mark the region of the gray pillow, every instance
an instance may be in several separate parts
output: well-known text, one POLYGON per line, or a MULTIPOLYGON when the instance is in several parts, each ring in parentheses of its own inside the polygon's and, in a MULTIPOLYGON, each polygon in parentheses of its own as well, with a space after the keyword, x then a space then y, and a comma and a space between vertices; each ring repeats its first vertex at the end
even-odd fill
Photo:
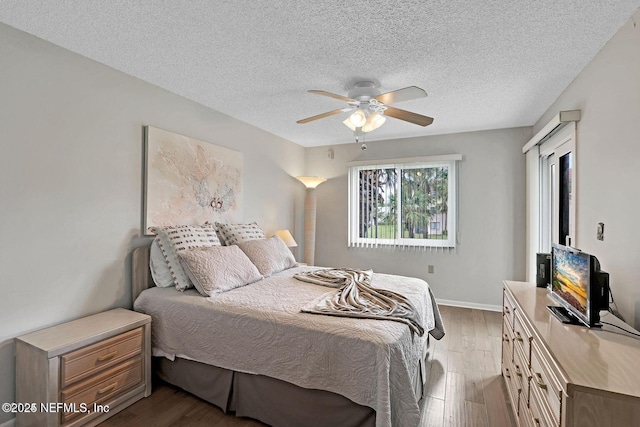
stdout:
POLYGON ((264 239, 265 235, 263 231, 256 222, 245 224, 230 224, 216 223, 215 225, 220 236, 223 241, 223 244, 228 246, 242 242, 257 239, 264 239))
POLYGON ((160 238, 156 236, 152 243, 150 251, 150 270, 154 282, 157 287, 171 287, 175 286, 174 279, 159 243, 160 238))
POLYGON ((196 248, 180 252, 181 264, 191 281, 199 292, 205 296, 223 292, 252 283, 263 278, 257 269, 243 252, 236 246, 213 246, 196 248))
POLYGON ((282 239, 277 235, 266 239, 259 239, 238 243, 237 244, 257 268, 260 273, 265 277, 271 276, 271 275, 297 265, 296 261, 293 255, 282 239))
POLYGON ((183 291, 194 286, 193 285, 180 264, 180 259, 178 255, 180 252, 199 247, 203 247, 220 246, 220 242, 217 236, 216 231, 213 227, 207 226, 178 225, 174 226, 163 226, 151 227, 150 230, 158 236, 157 241, 173 278, 173 282, 178 290, 183 291))

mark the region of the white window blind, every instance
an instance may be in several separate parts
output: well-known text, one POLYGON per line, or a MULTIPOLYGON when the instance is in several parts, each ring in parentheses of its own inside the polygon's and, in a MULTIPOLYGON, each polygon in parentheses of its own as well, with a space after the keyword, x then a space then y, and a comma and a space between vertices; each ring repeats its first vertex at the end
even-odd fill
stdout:
POLYGON ((349 247, 371 247, 381 245, 389 245, 399 247, 430 247, 453 248, 456 242, 456 161, 461 159, 460 155, 350 163, 349 178, 349 247))

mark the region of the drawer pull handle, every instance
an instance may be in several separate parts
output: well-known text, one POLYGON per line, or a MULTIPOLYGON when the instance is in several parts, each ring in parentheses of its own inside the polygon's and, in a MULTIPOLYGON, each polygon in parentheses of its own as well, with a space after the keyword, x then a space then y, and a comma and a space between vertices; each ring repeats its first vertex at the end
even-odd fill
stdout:
POLYGON ((522 371, 520 369, 519 365, 515 365, 515 372, 517 376, 522 377, 522 371))
POLYGON ((112 352, 102 356, 98 357, 97 361, 102 362, 111 359, 117 355, 118 353, 118 351, 116 350, 112 352))
POLYGON ((511 378, 511 376, 509 372, 509 368, 505 368, 505 374, 504 374, 507 378, 511 378))
POLYGON ((111 391, 117 387, 118 384, 119 383, 115 382, 111 384, 110 385, 98 390, 97 392, 99 395, 104 394, 111 391))
POLYGON ((503 341, 507 342, 511 341, 510 340, 507 334, 504 334, 503 337, 503 341))
POLYGON ((540 426, 540 420, 538 418, 532 417, 532 420, 535 426, 540 426))
POLYGON ((542 377, 540 373, 534 373, 536 382, 538 387, 544 390, 548 389, 547 388, 547 385, 543 382, 542 377))
POLYGON ((504 308, 504 314, 510 314, 510 310, 506 305, 504 308))
POLYGON ((515 333, 516 337, 514 338, 518 341, 523 342, 523 338, 521 334, 519 333, 521 332, 516 331, 515 333))

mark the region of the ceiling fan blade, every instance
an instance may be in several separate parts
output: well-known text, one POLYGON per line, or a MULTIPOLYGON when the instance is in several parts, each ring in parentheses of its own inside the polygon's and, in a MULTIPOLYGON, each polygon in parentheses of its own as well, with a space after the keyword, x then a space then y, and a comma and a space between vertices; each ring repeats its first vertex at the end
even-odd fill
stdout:
POLYGON ((429 125, 433 122, 433 118, 393 107, 387 106, 384 111, 384 115, 419 125, 423 127, 429 125))
POLYGON ((317 115, 303 119, 297 121, 296 123, 301 124, 307 123, 316 120, 335 115, 344 112, 352 110, 354 108, 342 108, 344 109, 340 109, 334 110, 317 115))
POLYGON ((389 92, 376 96, 375 99, 386 105, 399 102, 425 97, 427 96, 427 93, 422 89, 416 86, 411 86, 405 88, 389 92))
POLYGON ((347 102, 355 102, 355 100, 341 95, 335 94, 321 90, 309 90, 308 92, 321 95, 326 96, 337 99, 347 102))

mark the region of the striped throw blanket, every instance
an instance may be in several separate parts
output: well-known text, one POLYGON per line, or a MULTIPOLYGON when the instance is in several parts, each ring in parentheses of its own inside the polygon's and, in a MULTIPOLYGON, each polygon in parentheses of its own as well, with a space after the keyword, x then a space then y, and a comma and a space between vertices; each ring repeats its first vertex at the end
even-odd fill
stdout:
POLYGON ((294 278, 307 282, 340 289, 335 293, 330 293, 324 296, 317 302, 302 308, 302 312, 337 316, 389 320, 395 321, 407 324, 412 331, 420 336, 424 335, 424 327, 420 324, 417 312, 409 300, 401 294, 388 290, 373 288, 371 282, 372 270, 366 270, 345 268, 343 269, 325 269, 295 274, 294 278))

